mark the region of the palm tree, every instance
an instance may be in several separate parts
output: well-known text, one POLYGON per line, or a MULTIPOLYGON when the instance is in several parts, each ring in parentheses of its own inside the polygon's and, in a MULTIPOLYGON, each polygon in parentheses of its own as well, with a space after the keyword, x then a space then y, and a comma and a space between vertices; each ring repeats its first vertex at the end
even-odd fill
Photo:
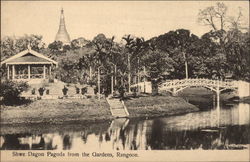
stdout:
POLYGON ((131 92, 130 88, 131 84, 131 71, 130 58, 133 51, 134 42, 134 38, 131 37, 131 35, 126 35, 128 36, 124 36, 122 39, 126 41, 125 48, 126 49, 125 53, 127 54, 128 70, 128 90, 129 94, 131 92))

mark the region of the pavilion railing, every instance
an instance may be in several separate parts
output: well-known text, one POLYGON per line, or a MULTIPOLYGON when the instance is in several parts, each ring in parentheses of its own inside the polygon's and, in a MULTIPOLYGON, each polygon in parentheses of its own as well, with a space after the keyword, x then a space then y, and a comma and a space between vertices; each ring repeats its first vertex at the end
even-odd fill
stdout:
POLYGON ((28 74, 16 74, 14 78, 15 79, 28 79, 28 74))
POLYGON ((30 77, 32 79, 41 79, 45 76, 42 74, 31 74, 30 77))
MULTIPOLYGON (((28 74, 16 74, 14 78, 15 79, 29 79, 28 74)), ((42 74, 30 74, 30 79, 43 79, 44 75, 42 74)), ((47 74, 46 76, 46 80, 48 78, 47 74)))

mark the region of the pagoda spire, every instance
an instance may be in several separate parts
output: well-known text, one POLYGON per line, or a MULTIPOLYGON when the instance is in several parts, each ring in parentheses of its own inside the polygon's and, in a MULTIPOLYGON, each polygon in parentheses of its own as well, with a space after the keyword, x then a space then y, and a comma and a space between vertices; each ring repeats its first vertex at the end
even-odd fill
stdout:
POLYGON ((64 14, 64 11, 62 7, 61 11, 60 20, 59 29, 56 35, 55 41, 60 41, 64 43, 62 44, 66 44, 70 43, 70 37, 66 29, 64 14))

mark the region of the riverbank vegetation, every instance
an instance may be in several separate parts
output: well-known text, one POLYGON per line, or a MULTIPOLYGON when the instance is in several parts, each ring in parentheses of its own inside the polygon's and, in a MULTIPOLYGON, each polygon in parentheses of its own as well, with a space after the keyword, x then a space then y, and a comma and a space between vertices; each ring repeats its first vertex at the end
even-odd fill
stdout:
MULTIPOLYGON (((13 106, 3 106, 0 111, 1 111, 1 124, 18 124, 22 123, 26 124, 33 123, 51 123, 49 124, 58 123, 70 123, 87 121, 88 122, 96 122, 100 121, 113 119, 107 102, 103 97, 100 101, 95 98, 88 98, 84 99, 64 99, 42 100, 38 100, 31 103, 25 105, 13 106)), ((147 117, 154 117, 176 115, 182 114, 190 112, 198 111, 199 109, 193 105, 188 103, 183 99, 179 97, 163 96, 140 96, 142 97, 130 98, 126 98, 125 103, 129 112, 129 118, 140 117, 144 118, 147 117)))
POLYGON ((241 99, 240 98, 240 102, 246 103, 250 104, 250 96, 246 97, 245 97, 241 99))
POLYGON ((199 109, 195 106, 191 104, 190 104, 180 97, 176 97, 161 95, 163 96, 148 96, 136 98, 132 98, 127 100, 125 100, 125 104, 130 114, 130 117, 156 117, 163 116, 178 115, 191 112, 199 111, 199 109))
POLYGON ((24 82, 6 81, 8 80, 4 81, 1 81, 0 86, 0 102, 1 106, 3 104, 7 105, 22 104, 26 102, 27 101, 21 100, 20 95, 22 92, 28 89, 28 84, 25 82, 24 82))
POLYGON ((26 105, 14 106, 1 106, 1 123, 3 124, 24 123, 28 124, 29 123, 58 123, 80 121, 86 121, 93 122, 97 120, 106 120, 112 118, 109 108, 109 106, 105 99, 101 99, 101 102, 94 98, 89 99, 64 99, 42 100, 38 100, 26 105))

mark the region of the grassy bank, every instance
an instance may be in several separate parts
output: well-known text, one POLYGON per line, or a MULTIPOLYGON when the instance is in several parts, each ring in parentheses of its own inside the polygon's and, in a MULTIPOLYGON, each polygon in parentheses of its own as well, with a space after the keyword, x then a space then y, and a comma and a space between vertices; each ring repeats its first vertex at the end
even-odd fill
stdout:
MULTIPOLYGON (((178 96, 184 97, 182 98, 188 97, 192 104, 197 102, 199 103, 203 103, 207 105, 212 105, 213 103, 213 99, 216 99, 216 93, 212 91, 202 87, 197 87, 193 88, 187 88, 180 92, 179 92, 178 96)), ((232 102, 232 99, 237 98, 237 92, 230 90, 225 90, 221 92, 220 97, 220 101, 224 103, 232 102)))
POLYGON ((246 97, 242 98, 241 97, 240 102, 245 103, 246 103, 250 104, 250 96, 246 97))
POLYGON ((145 97, 133 98, 125 101, 125 104, 130 114, 130 117, 152 117, 165 116, 182 114, 190 112, 199 111, 199 109, 193 105, 188 103, 183 99, 179 97, 165 96, 147 96, 145 97))
POLYGON ((22 123, 56 123, 80 121, 91 121, 111 119, 112 117, 109 108, 109 106, 104 98, 100 102, 96 99, 57 99, 55 100, 38 100, 26 105, 16 106, 1 106, 1 124, 22 123))
MULTIPOLYGON (((1 106, 1 124, 19 124, 42 123, 55 124, 53 123, 61 124, 66 122, 70 124, 74 124, 83 122, 87 123, 94 122, 98 122, 106 120, 110 120, 114 118, 110 112, 109 106, 105 99, 101 99, 100 103, 97 99, 92 98, 90 99, 65 99, 43 100, 38 100, 25 105, 17 106, 1 106)), ((153 117, 173 115, 182 114, 199 110, 195 106, 188 103, 183 99, 179 97, 163 96, 143 96, 145 97, 133 98, 129 99, 124 102, 127 107, 131 118, 136 117, 153 117)))

